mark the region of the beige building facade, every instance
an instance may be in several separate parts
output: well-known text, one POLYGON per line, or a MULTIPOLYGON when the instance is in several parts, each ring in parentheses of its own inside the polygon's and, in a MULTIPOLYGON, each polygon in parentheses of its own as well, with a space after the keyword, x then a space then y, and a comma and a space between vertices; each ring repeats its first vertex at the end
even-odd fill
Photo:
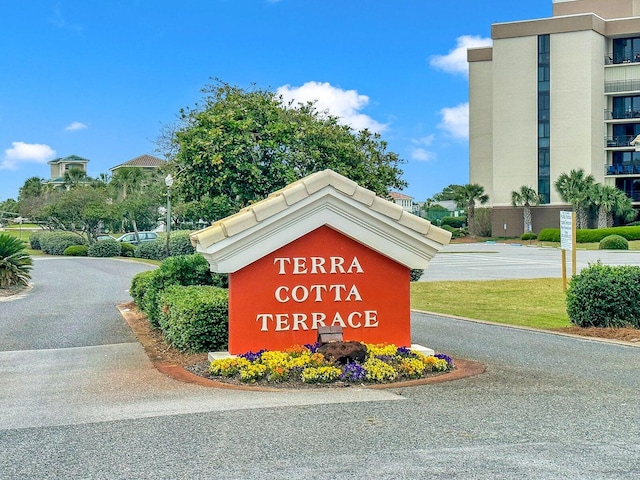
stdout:
POLYGON ((560 175, 580 168, 594 176, 596 182, 617 186, 640 208, 640 154, 632 142, 640 133, 640 0, 553 0, 553 17, 492 25, 493 46, 468 50, 469 71, 470 183, 478 183, 484 187, 493 208, 493 230, 502 233, 506 223, 508 235, 520 235, 524 227, 511 206, 511 192, 526 184, 544 196, 544 203, 534 211, 533 231, 560 225, 558 210, 567 209, 552 185, 560 175))

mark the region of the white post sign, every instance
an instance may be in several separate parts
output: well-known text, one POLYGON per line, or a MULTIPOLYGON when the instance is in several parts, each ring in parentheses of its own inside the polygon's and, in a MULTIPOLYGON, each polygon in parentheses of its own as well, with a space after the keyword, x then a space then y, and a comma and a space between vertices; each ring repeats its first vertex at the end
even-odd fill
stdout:
POLYGON ((573 227, 573 212, 569 211, 560 211, 560 237, 561 249, 572 251, 573 227))

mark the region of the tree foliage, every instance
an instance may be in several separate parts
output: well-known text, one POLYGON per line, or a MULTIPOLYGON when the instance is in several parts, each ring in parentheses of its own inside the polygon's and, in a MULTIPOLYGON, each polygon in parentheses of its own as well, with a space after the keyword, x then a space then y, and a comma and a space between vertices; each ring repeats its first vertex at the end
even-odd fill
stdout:
POLYGON ((401 189, 407 185, 402 179, 401 160, 398 155, 387 150, 387 145, 379 135, 366 130, 354 132, 339 123, 337 118, 317 110, 313 103, 293 105, 284 103, 281 97, 270 91, 256 88, 249 90, 219 82, 204 88, 202 104, 190 109, 181 109, 178 127, 164 132, 166 136, 159 141, 165 150, 174 154, 168 166, 175 179, 174 189, 189 203, 207 197, 219 208, 226 198, 232 212, 264 198, 269 194, 306 175, 329 168, 384 196, 392 189, 401 189))
POLYGON ((588 210, 590 202, 589 196, 592 188, 595 183, 594 175, 586 175, 582 168, 577 170, 572 170, 568 173, 563 173, 559 176, 554 185, 562 200, 572 205, 576 215, 576 225, 578 229, 583 228, 588 228, 588 210))
POLYGON ((468 227, 470 236, 474 238, 477 234, 477 231, 475 219, 475 210, 476 202, 483 204, 488 203, 489 197, 484 191, 484 187, 478 184, 467 184, 456 190, 456 196, 454 199, 459 205, 465 205, 467 211, 468 227))
POLYGON ((522 205, 523 207, 523 234, 531 231, 532 220, 531 207, 533 205, 539 205, 542 199, 540 194, 539 194, 531 187, 526 185, 522 185, 519 190, 513 191, 511 193, 511 202, 513 206, 522 205))

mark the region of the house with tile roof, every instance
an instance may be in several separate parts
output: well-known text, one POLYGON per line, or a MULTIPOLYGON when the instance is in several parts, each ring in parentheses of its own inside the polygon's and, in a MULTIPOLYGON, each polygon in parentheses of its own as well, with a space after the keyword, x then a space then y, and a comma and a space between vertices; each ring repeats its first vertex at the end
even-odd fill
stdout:
POLYGON ((80 170, 87 175, 87 165, 89 161, 88 159, 75 155, 71 155, 66 157, 53 159, 47 163, 50 165, 50 179, 44 180, 42 184, 57 187, 63 187, 66 183, 64 178, 65 174, 74 169, 80 170))
POLYGON ((156 171, 162 166, 166 164, 166 161, 151 155, 145 154, 134 158, 128 161, 115 166, 109 169, 112 175, 120 168, 129 167, 137 167, 142 169, 146 171, 156 171))
POLYGON ((390 192, 389 194, 393 202, 399 205, 406 211, 413 213, 414 211, 414 197, 409 196, 398 192, 390 192))

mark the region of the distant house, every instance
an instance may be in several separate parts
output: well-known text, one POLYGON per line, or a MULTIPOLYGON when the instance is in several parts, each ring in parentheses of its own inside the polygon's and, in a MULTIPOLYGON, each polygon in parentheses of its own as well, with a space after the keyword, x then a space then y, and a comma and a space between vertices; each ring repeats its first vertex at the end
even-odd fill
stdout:
POLYGON ((145 171, 156 171, 162 166, 166 164, 166 161, 152 155, 144 154, 126 162, 120 164, 109 169, 112 175, 120 168, 131 167, 137 167, 142 169, 145 171))
POLYGON ((390 196, 392 200, 395 204, 399 205, 406 211, 412 213, 414 209, 413 203, 414 197, 409 196, 398 192, 390 192, 390 196))
POLYGON ((65 174, 74 169, 82 171, 86 176, 87 172, 87 165, 89 161, 88 159, 75 155, 71 155, 63 158, 57 158, 48 162, 50 166, 50 179, 42 181, 42 184, 57 187, 64 187, 66 183, 64 178, 65 174))

